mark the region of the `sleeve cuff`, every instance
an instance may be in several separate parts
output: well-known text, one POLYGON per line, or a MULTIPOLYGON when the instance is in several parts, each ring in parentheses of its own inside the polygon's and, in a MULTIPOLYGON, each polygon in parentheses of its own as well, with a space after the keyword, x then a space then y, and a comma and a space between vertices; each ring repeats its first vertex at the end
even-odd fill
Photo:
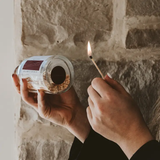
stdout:
POLYGON ((70 151, 69 159, 67 160, 76 160, 77 156, 78 156, 81 149, 83 145, 83 144, 80 140, 75 137, 70 151))
POLYGON ((157 142, 159 141, 153 140, 151 141, 150 141, 145 144, 132 156, 131 160, 140 160, 144 159, 145 160, 152 160, 150 159, 159 160, 160 158, 160 144, 157 142))
POLYGON ((111 141, 103 137, 97 133, 95 132, 91 129, 91 130, 87 138, 84 143, 85 144, 80 143, 80 141, 79 140, 75 138, 75 139, 72 146, 70 154, 70 159, 68 160, 87 160, 91 159, 94 160, 103 159, 107 159, 118 160, 116 159, 128 160, 126 156, 123 152, 118 145, 111 141), (74 154, 73 152, 74 150, 74 154))

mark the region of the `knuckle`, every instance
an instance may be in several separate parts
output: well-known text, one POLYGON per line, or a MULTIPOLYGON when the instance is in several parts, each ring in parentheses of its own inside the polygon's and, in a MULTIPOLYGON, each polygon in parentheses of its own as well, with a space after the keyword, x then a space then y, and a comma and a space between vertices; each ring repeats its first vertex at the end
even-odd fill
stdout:
POLYGON ((107 99, 109 102, 112 101, 112 96, 110 94, 106 94, 107 98, 107 99))
POLYGON ((105 112, 105 111, 104 107, 99 105, 97 110, 97 114, 99 118, 102 116, 103 112, 105 112))
POLYGON ((93 87, 94 86, 98 83, 99 83, 99 82, 101 78, 96 77, 96 78, 93 79, 91 83, 93 87))
POLYGON ((23 101, 28 102, 28 101, 27 97, 23 96, 23 93, 21 96, 23 101))
POLYGON ((99 99, 97 98, 95 102, 95 103, 98 107, 99 108, 100 107, 102 102, 100 98, 99 99))
POLYGON ((105 94, 106 100, 106 102, 112 102, 113 100, 113 98, 114 96, 106 92, 105 94))
POLYGON ((97 108, 98 108, 97 114, 101 115, 103 111, 103 107, 100 105, 99 104, 97 108))
POLYGON ((45 118, 44 113, 39 109, 38 108, 38 113, 41 118, 45 118))
POLYGON ((88 97, 88 102, 90 102, 90 97, 88 97))
POLYGON ((102 101, 100 101, 96 106, 96 114, 98 118, 101 118, 106 111, 107 111, 107 107, 108 103, 106 100, 105 103, 102 101))
POLYGON ((91 90, 91 87, 93 86, 90 85, 87 90, 88 94, 91 90))
POLYGON ((97 108, 99 108, 103 105, 103 101, 99 98, 98 97, 95 101, 95 104, 97 108))
POLYGON ((42 118, 45 118, 43 113, 41 112, 39 112, 39 116, 42 118))
POLYGON ((95 104, 96 114, 97 115, 99 116, 99 113, 101 113, 101 105, 99 104, 95 104))

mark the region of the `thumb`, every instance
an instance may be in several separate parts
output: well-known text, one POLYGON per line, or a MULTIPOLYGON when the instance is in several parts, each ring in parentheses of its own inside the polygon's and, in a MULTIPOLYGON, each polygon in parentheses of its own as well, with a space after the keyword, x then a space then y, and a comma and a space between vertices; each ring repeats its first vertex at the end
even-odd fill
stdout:
POLYGON ((104 80, 112 87, 112 88, 121 93, 125 95, 130 95, 128 93, 120 83, 113 79, 112 78, 109 73, 105 76, 104 80))
POLYGON ((43 90, 38 90, 38 109, 39 113, 43 118, 43 112, 45 109, 45 94, 43 90))

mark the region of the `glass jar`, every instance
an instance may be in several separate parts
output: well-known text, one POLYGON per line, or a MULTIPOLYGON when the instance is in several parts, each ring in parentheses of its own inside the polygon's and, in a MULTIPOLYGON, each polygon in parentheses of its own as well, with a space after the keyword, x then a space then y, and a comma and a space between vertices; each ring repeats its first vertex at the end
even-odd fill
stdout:
POLYGON ((57 56, 35 56, 24 60, 15 70, 15 75, 16 73, 20 80, 20 85, 21 83, 21 79, 25 78, 27 81, 28 86, 27 86, 30 92, 37 92, 38 89, 42 89, 47 93, 52 94, 56 94, 66 92, 72 85, 74 77, 74 71, 72 63, 65 57, 60 55, 55 55, 57 56))

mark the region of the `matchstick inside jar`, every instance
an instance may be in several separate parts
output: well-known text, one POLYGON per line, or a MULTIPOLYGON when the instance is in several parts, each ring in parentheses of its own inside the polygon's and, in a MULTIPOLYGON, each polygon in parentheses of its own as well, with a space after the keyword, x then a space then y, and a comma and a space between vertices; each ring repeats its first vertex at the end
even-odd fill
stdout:
POLYGON ((52 83, 48 83, 46 80, 45 73, 45 71, 43 76, 44 80, 44 81, 49 91, 51 91, 53 93, 61 92, 62 91, 66 89, 67 89, 68 85, 69 87, 70 81, 70 76, 66 74, 65 69, 60 66, 56 66, 56 67, 52 69, 50 76, 52 81, 52 83))

